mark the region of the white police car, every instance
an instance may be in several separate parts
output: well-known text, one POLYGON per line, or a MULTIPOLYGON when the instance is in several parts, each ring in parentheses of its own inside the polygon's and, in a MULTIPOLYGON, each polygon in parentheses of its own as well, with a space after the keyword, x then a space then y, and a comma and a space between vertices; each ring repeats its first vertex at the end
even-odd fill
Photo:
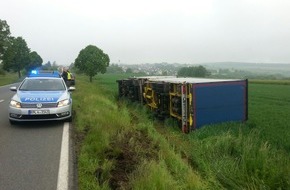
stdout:
POLYGON ((22 81, 18 88, 14 87, 9 88, 12 91, 16 91, 16 94, 12 98, 10 102, 9 109, 9 119, 11 124, 22 121, 34 121, 57 120, 66 120, 71 121, 72 117, 72 100, 70 91, 76 90, 74 87, 67 88, 67 87, 64 81, 60 76, 58 72, 51 71, 47 72, 32 71, 32 73, 22 81))

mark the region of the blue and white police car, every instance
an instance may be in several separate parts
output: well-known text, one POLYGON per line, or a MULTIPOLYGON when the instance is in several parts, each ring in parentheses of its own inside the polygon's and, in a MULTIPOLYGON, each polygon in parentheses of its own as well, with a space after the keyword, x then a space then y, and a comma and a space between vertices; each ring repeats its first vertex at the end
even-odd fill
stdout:
POLYGON ((18 88, 16 87, 11 87, 10 90, 17 92, 12 98, 10 102, 9 109, 9 120, 11 124, 14 124, 21 121, 35 121, 58 120, 66 120, 71 121, 72 117, 72 104, 71 91, 76 89, 73 87, 67 87, 64 81, 58 72, 56 71, 43 72, 39 71, 32 71, 31 74, 22 81, 18 88))

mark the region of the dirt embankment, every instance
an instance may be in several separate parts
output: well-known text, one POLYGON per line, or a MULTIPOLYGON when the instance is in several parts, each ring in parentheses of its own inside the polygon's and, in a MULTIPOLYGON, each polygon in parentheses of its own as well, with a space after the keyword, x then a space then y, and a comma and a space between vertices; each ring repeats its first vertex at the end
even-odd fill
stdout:
MULTIPOLYGON (((146 131, 130 131, 123 134, 110 144, 110 148, 106 150, 105 155, 106 155, 106 159, 111 160, 115 163, 113 168, 110 172, 111 176, 109 182, 110 187, 113 189, 127 189, 130 174, 134 171, 143 159, 149 160, 153 159, 157 161, 158 157, 159 146, 157 144, 153 144, 146 131)), ((101 183, 101 171, 99 167, 96 171, 96 177, 101 183)))

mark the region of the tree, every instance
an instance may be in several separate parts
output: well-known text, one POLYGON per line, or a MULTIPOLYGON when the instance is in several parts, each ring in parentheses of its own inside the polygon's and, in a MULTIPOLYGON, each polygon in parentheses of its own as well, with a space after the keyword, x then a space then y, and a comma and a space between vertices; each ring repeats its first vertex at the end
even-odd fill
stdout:
POLYGON ((206 70, 206 68, 202 66, 196 66, 198 67, 193 66, 191 67, 182 67, 182 68, 178 70, 177 76, 190 77, 203 77, 210 76, 210 72, 206 70))
POLYGON ((3 56, 9 45, 11 37, 10 39, 10 30, 9 26, 5 20, 1 20, 0 18, 0 60, 2 60, 3 56))
POLYGON ((69 65, 69 69, 72 70, 74 67, 74 63, 73 62, 69 65))
POLYGON ((36 67, 41 67, 43 62, 42 58, 41 58, 37 52, 34 51, 30 53, 29 56, 30 60, 29 64, 25 67, 26 71, 29 71, 38 68, 36 67))
POLYGON ((133 72, 131 68, 127 68, 126 71, 127 75, 128 74, 134 73, 133 72))
POLYGON ((124 73, 123 69, 121 69, 123 68, 117 65, 119 64, 114 64, 110 65, 107 69, 107 73, 124 73))
POLYGON ((26 67, 28 64, 29 66, 30 58, 30 50, 27 45, 26 41, 21 37, 16 37, 18 38, 13 38, 11 41, 11 45, 8 47, 3 56, 3 69, 8 71, 11 70, 18 73, 19 79, 21 76, 21 75, 20 71, 26 67))
POLYGON ((103 52, 102 50, 97 47, 92 45, 88 45, 86 48, 81 50, 78 56, 75 60, 75 67, 79 69, 82 72, 89 76, 90 82, 92 82, 92 77, 96 75, 98 73, 105 73, 106 71, 106 69, 109 65, 110 60, 108 55, 103 52))
POLYGON ((58 66, 55 60, 52 65, 52 70, 57 70, 58 68, 58 66))
POLYGON ((42 64, 42 69, 47 70, 51 70, 52 66, 50 61, 48 61, 48 62, 43 65, 42 64))
POLYGON ((162 71, 162 76, 167 76, 168 75, 168 71, 162 71))

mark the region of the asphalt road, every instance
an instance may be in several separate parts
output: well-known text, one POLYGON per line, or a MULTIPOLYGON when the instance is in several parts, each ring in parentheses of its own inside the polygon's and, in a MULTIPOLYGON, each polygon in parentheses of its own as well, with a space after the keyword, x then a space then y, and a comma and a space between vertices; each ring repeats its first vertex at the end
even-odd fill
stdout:
MULTIPOLYGON (((8 107, 10 99, 14 93, 9 90, 9 86, 0 87, 0 190, 32 190, 37 189, 46 190, 53 190, 57 188, 60 158, 64 122, 38 122, 36 123, 32 122, 11 126, 8 119, 8 107)), ((64 176, 70 179, 68 180, 70 184, 68 189, 75 189, 72 183, 74 174, 73 176, 72 155, 71 146, 69 147, 69 161, 71 162, 69 167, 70 171, 70 176, 64 176)))

